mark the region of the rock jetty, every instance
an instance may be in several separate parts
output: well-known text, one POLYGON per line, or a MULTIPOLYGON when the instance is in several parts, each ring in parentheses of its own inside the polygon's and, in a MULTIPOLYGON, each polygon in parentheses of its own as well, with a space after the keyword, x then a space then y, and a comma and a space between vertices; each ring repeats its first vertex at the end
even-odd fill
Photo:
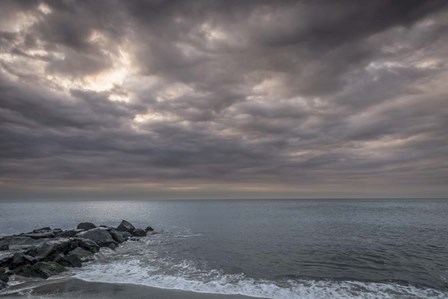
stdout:
POLYGON ((31 232, 8 236, 0 238, 0 290, 7 287, 10 276, 15 275, 30 277, 39 277, 45 279, 51 276, 58 274, 67 270, 67 267, 81 267, 83 263, 93 258, 93 255, 99 251, 101 247, 107 247, 114 250, 122 243, 130 239, 135 240, 148 234, 154 232, 153 228, 149 226, 145 229, 136 228, 129 222, 124 220, 115 228, 102 225, 98 226, 89 222, 84 222, 79 224, 76 229, 64 230, 57 228, 44 227, 31 232))

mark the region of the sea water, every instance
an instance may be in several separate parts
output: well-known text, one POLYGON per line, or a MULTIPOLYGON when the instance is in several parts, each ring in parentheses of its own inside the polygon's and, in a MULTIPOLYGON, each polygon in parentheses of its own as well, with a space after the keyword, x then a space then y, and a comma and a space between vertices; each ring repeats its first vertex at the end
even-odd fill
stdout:
POLYGON ((0 234, 10 234, 28 231, 44 226, 59 227, 65 229, 74 228, 79 222, 90 221, 95 223, 116 226, 124 218, 139 227, 153 226, 158 233, 142 239, 123 244, 115 251, 104 249, 88 264, 67 274, 89 281, 142 284, 155 287, 213 293, 238 294, 269 298, 448 298, 448 199, 342 199, 274 200, 135 201, 17 202, 0 202, 0 234))

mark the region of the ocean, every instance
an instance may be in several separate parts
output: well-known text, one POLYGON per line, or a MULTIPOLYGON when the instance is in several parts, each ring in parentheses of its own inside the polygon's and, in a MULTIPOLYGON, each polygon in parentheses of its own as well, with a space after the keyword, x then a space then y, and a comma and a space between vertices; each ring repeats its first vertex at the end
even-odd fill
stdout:
POLYGON ((74 228, 80 222, 90 221, 95 223, 116 226, 124 218, 139 227, 152 226, 158 233, 140 240, 124 243, 115 251, 102 249, 95 260, 66 274, 85 281, 136 284, 167 289, 177 289, 204 293, 237 294, 266 298, 448 298, 448 199, 302 199, 298 200, 217 200, 177 201, 128 201, 0 202, 0 234, 4 235, 29 231, 44 226, 66 229, 74 228))

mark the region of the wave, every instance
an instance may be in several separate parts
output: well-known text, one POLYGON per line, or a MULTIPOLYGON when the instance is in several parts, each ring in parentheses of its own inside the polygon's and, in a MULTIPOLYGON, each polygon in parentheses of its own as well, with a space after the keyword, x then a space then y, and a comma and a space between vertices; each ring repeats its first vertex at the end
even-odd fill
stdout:
POLYGON ((320 298, 448 298, 448 293, 435 289, 423 288, 395 283, 386 283, 351 281, 314 280, 296 279, 286 279, 274 281, 250 278, 243 274, 227 274, 218 269, 205 270, 197 266, 193 261, 187 260, 177 262, 164 258, 157 258, 152 254, 141 253, 138 257, 130 248, 136 249, 136 247, 129 247, 127 253, 121 252, 103 251, 95 261, 78 270, 74 273, 74 277, 87 281, 98 282, 136 284, 167 289, 174 289, 204 293, 227 294, 237 294, 262 298, 290 299, 295 298, 305 299, 320 298))

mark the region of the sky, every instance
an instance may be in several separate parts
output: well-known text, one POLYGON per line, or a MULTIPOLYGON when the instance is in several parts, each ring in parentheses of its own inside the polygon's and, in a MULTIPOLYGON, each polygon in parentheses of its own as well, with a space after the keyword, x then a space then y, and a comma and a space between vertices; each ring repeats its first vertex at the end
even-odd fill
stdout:
POLYGON ((23 1, 1 0, 0 5, 0 199, 69 198, 95 199, 244 198, 389 197, 448 197, 448 1, 426 0, 256 1, 247 0, 151 1, 100 0, 90 1, 23 1))

